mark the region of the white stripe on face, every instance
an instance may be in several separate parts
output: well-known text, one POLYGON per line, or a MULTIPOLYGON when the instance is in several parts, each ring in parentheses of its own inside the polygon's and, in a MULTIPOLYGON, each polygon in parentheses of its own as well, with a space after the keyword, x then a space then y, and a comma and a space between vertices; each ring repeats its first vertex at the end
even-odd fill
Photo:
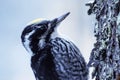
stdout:
POLYGON ((30 45, 29 47, 31 40, 30 42, 29 38, 35 31, 34 30, 27 35, 25 35, 25 42, 23 42, 23 44, 25 48, 31 55, 32 57, 33 53, 31 50, 30 45))

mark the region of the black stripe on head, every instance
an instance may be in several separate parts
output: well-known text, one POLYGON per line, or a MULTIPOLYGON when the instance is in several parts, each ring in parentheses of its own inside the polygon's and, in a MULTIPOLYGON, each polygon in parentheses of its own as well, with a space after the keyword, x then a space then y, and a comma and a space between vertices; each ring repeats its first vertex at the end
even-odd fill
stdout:
MULTIPOLYGON (((27 35, 34 30, 36 30, 35 34, 36 32, 36 34, 39 33, 42 34, 45 30, 45 29, 49 28, 46 26, 48 26, 48 22, 50 21, 42 21, 42 22, 34 24, 28 25, 24 30, 22 33, 21 38, 23 43, 24 41, 24 39, 26 35, 27 35), (42 33, 40 33, 40 32, 41 32, 42 33)), ((39 36, 40 36, 40 35, 39 34, 39 36)))
POLYGON ((49 22, 50 26, 50 29, 47 35, 45 40, 47 41, 45 42, 48 42, 50 38, 52 33, 54 32, 57 25, 56 22, 57 24, 57 18, 49 22))
POLYGON ((36 28, 34 33, 29 37, 30 42, 31 41, 30 45, 29 45, 34 53, 37 53, 38 49, 39 51, 39 46, 38 46, 40 38, 45 34, 48 29, 48 21, 43 21, 45 22, 42 22, 38 24, 35 25, 36 28), (37 29, 37 27, 38 27, 38 28, 37 29))
POLYGON ((31 32, 32 32, 33 28, 32 26, 34 25, 27 25, 29 26, 25 27, 23 31, 21 36, 22 42, 25 42, 25 36, 31 32))
POLYGON ((34 39, 38 38, 38 39, 43 35, 45 35, 43 34, 47 31, 48 27, 48 21, 42 21, 42 22, 33 26, 35 31, 30 37, 29 39, 32 40, 30 39, 34 39))

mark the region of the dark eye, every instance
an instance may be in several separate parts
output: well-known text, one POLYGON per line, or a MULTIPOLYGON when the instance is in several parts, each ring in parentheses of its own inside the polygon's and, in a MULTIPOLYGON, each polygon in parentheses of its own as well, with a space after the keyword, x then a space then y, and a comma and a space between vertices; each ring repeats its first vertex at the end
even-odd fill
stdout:
POLYGON ((44 25, 39 29, 43 30, 47 30, 47 26, 45 25, 44 25))
POLYGON ((44 30, 44 27, 39 28, 42 30, 44 30))
POLYGON ((47 23, 46 25, 43 26, 46 30, 48 27, 47 23))

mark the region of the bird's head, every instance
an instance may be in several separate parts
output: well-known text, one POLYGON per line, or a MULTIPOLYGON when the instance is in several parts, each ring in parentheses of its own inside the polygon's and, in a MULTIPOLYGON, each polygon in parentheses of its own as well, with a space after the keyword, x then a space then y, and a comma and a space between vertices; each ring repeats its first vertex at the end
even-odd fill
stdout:
POLYGON ((30 40, 39 39, 39 40, 42 39, 49 40, 52 33, 55 32, 57 26, 70 14, 69 12, 59 17, 52 20, 44 20, 38 19, 34 20, 27 25, 23 31, 21 37, 23 45, 25 46, 27 45, 23 43, 25 43, 30 44, 28 43, 32 41, 30 40))

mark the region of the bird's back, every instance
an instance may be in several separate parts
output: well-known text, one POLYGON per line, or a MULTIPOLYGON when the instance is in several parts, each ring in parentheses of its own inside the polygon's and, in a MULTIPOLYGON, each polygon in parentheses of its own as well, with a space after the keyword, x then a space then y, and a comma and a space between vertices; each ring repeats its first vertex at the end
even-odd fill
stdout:
POLYGON ((61 38, 54 38, 56 39, 51 39, 49 43, 47 43, 45 48, 42 50, 38 52, 41 54, 38 54, 34 56, 33 56, 31 65, 35 74, 35 75, 38 79, 39 80, 87 80, 88 74, 88 70, 86 64, 86 63, 78 48, 71 42, 61 38), (38 55, 40 56, 37 56, 38 55))
POLYGON ((85 60, 84 59, 78 48, 70 41, 68 41, 62 38, 55 38, 57 39, 53 39, 51 42, 51 43, 53 46, 51 50, 52 53, 54 57, 54 61, 56 68, 56 70, 58 74, 60 79, 63 80, 87 80, 88 71, 85 60))

